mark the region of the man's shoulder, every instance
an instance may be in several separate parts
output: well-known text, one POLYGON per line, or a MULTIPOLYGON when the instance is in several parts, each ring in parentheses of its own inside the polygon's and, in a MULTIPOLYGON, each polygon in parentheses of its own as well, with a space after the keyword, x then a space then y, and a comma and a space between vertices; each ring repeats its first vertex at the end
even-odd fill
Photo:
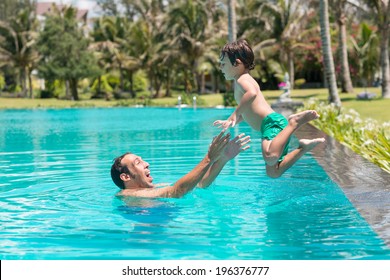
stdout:
POLYGON ((167 184, 157 184, 159 185, 154 185, 156 186, 152 188, 132 189, 126 189, 121 191, 116 195, 119 196, 123 196, 142 197, 147 197, 151 198, 156 197, 163 197, 165 192, 164 189, 165 189, 171 186, 167 184))
POLYGON ((172 186, 171 185, 170 183, 161 183, 153 185, 157 188, 168 187, 172 186))

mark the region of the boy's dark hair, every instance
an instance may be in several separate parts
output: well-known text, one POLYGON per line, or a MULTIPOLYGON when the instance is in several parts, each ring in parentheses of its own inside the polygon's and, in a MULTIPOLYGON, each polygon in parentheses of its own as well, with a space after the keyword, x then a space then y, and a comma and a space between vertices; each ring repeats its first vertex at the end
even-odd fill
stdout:
POLYGON ((221 61, 225 56, 227 54, 230 61, 233 66, 236 66, 236 59, 238 59, 244 64, 245 68, 249 69, 250 70, 254 69, 255 64, 254 63, 254 54, 249 44, 246 40, 242 39, 241 39, 234 42, 228 43, 222 48, 220 57, 221 61))
POLYGON ((125 188, 124 183, 120 177, 121 174, 124 173, 129 174, 132 178, 133 176, 133 175, 129 170, 127 166, 122 166, 121 161, 125 155, 131 154, 130 152, 126 152, 126 153, 114 159, 113 162, 111 169, 111 176, 112 180, 119 188, 123 189, 125 188))

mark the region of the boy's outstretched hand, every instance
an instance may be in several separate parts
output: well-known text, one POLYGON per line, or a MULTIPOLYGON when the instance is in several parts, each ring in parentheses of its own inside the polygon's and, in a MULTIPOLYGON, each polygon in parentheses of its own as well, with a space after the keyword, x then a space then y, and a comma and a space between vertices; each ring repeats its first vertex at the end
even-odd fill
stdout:
POLYGON ((216 120, 213 124, 213 125, 218 127, 219 128, 223 128, 221 129, 226 130, 230 127, 234 127, 234 126, 242 121, 242 116, 240 115, 237 116, 236 112, 232 112, 234 113, 226 120, 216 120))
POLYGON ((213 125, 218 127, 219 128, 223 128, 221 129, 226 130, 230 127, 234 127, 233 122, 230 120, 224 120, 226 121, 220 120, 218 120, 214 122, 213 125))

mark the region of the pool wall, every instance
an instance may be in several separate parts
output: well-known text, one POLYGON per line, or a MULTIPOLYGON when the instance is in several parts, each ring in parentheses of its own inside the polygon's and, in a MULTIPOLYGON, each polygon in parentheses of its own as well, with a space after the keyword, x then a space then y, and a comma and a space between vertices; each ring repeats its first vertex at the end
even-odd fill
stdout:
POLYGON ((361 156, 357 154, 347 147, 341 144, 333 138, 309 124, 306 124, 296 132, 296 136, 301 139, 304 138, 313 138, 324 137, 327 142, 318 146, 312 151, 312 155, 327 173, 329 177, 341 187, 347 197, 362 216, 390 248, 390 174, 361 156))

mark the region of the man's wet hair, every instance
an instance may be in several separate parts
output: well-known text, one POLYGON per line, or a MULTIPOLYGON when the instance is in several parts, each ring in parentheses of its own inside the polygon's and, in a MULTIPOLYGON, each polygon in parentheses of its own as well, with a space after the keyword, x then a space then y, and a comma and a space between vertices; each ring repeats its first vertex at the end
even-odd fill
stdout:
POLYGON ((127 166, 124 166, 121 164, 121 160, 127 155, 132 154, 131 152, 127 152, 122 155, 114 159, 113 162, 111 169, 111 176, 112 180, 119 188, 124 189, 125 187, 123 180, 119 176, 123 173, 128 174, 132 177, 134 177, 134 176, 130 171, 127 166))
POLYGON ((244 64, 245 68, 250 70, 254 69, 255 65, 254 62, 254 54, 252 49, 247 41, 243 39, 241 39, 230 43, 228 43, 222 48, 220 56, 220 60, 224 59, 225 55, 228 55, 228 57, 230 61, 233 66, 236 66, 236 59, 238 59, 244 64))

